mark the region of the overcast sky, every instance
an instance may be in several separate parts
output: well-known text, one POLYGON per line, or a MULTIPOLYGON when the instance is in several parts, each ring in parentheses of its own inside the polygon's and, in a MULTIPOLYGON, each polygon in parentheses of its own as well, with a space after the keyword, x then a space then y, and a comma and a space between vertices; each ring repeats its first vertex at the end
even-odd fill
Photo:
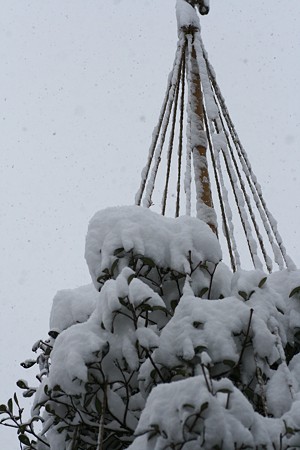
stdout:
MULTIPOLYGON (((1 0, 0 28, 0 138, 1 142, 0 169, 0 238, 1 242, 0 295, 1 308, 0 323, 0 403, 4 403, 15 390, 15 380, 27 377, 27 373, 19 367, 19 362, 31 356, 31 346, 38 339, 47 336, 49 314, 53 297, 57 290, 89 283, 90 279, 83 256, 85 236, 89 218, 98 210, 108 206, 132 204, 140 179, 140 172, 145 163, 152 131, 157 119, 176 47, 177 35, 173 0, 1 0)), ((289 252, 297 264, 300 259, 299 237, 300 207, 299 149, 300 145, 300 61, 299 56, 300 34, 300 0, 251 0, 211 0, 211 13, 202 19, 202 35, 237 129, 261 184, 269 207, 279 222, 279 228, 289 252)), ((18 441, 0 426, 1 449, 16 450, 18 441)))

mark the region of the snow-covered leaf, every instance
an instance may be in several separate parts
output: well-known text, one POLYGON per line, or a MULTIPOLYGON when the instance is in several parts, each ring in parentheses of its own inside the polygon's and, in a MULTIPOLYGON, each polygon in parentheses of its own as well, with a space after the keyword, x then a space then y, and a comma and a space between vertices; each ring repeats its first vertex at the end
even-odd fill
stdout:
POLYGON ((258 285, 259 288, 262 288, 267 280, 267 277, 265 277, 261 279, 258 285))
POLYGON ((289 298, 290 298, 294 296, 295 296, 295 295, 300 293, 300 286, 295 287, 291 292, 290 291, 289 298))

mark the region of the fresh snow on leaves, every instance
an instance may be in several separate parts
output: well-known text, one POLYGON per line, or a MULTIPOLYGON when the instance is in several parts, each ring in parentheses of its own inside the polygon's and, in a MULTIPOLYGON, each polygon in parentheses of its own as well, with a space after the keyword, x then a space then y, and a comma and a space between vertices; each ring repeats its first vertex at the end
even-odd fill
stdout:
MULTIPOLYGON (((259 448, 276 449, 297 448, 300 444, 300 351, 300 271, 281 271, 268 275, 260 270, 231 272, 221 260, 222 256, 217 238, 204 222, 190 217, 166 218, 139 206, 111 208, 98 212, 89 223, 85 254, 93 284, 72 290, 60 291, 54 299, 50 322, 50 338, 39 346, 40 385, 36 393, 32 413, 34 417, 43 416, 42 438, 52 450, 83 449, 182 449, 186 450, 259 448)), ((48 447, 40 442, 32 448, 43 450, 48 447)))

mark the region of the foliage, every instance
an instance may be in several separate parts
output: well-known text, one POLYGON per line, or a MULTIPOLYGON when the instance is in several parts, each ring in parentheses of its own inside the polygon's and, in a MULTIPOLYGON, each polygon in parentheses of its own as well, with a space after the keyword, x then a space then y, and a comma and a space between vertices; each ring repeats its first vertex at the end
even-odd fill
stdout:
MULTIPOLYGON (((35 343, 33 350, 38 353, 37 358, 22 362, 23 368, 39 367, 39 388, 29 387, 24 379, 16 382, 26 398, 34 395, 34 405, 30 419, 24 419, 24 411, 16 394, 6 404, 0 405, 1 425, 15 428, 22 448, 26 450, 64 449, 93 450, 110 450, 147 448, 184 449, 268 448, 281 449, 297 447, 300 433, 299 408, 295 393, 299 347, 299 326, 292 329, 286 321, 291 309, 271 287, 271 278, 258 271, 223 275, 220 265, 206 261, 193 261, 192 252, 188 253, 189 273, 180 273, 169 267, 162 267, 147 256, 117 248, 110 266, 102 271, 97 280, 100 286, 99 303, 87 322, 74 324, 63 331, 50 330, 48 340, 35 343), (81 341, 87 342, 83 365, 86 371, 75 373, 80 365, 77 358, 81 341), (288 399, 283 406, 271 396, 279 383, 288 399), (232 277, 230 297, 225 277, 232 277), (98 337, 89 343, 88 337, 94 333, 98 337), (77 363, 72 366, 72 354, 77 363)), ((290 299, 296 311, 300 311, 298 303, 299 286, 290 291, 290 299)))

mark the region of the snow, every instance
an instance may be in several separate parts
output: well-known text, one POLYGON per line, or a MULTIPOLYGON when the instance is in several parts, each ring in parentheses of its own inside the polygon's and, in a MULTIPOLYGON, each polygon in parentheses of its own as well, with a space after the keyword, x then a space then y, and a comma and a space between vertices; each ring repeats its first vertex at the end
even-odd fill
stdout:
MULTIPOLYGON (((85 255, 91 276, 95 286, 99 289, 100 283, 96 280, 103 274, 105 269, 109 268, 117 258, 114 254, 115 250, 123 248, 126 253, 132 251, 137 255, 145 255, 161 267, 169 267, 181 273, 190 273, 189 251, 192 252, 192 260, 196 264, 207 260, 216 263, 220 261, 222 256, 218 240, 207 225, 198 219, 184 216, 173 219, 156 214, 149 210, 135 206, 110 208, 95 214, 89 225, 86 241, 86 248, 85 255)), ((119 271, 121 266, 117 266, 119 271)))
POLYGON ((191 449, 200 448, 211 449, 223 444, 223 448, 234 448, 234 442, 237 448, 247 445, 255 449, 256 438, 249 430, 252 426, 257 426, 258 435, 264 435, 263 445, 272 445, 268 434, 263 432, 263 423, 259 423, 258 416, 247 403, 240 392, 236 389, 230 381, 222 380, 212 382, 212 392, 208 391, 204 376, 197 376, 192 378, 158 386, 151 392, 135 433, 137 437, 128 450, 150 449, 154 450, 169 448, 182 445, 190 440, 191 444, 184 445, 183 449, 191 449), (227 406, 227 398, 230 393, 230 400, 227 406), (195 420, 196 415, 199 415, 199 419, 195 420))
POLYGON ((159 165, 161 161, 161 155, 165 140, 171 113, 175 97, 175 94, 180 76, 181 62, 184 45, 184 35, 181 33, 176 52, 175 61, 171 72, 169 76, 167 92, 161 109, 158 125, 156 127, 153 133, 152 140, 148 154, 147 164, 146 165, 142 172, 142 177, 140 187, 135 197, 135 201, 137 205, 140 205, 144 191, 146 188, 145 196, 143 200, 143 206, 148 207, 152 206, 152 196, 159 165), (152 165, 151 173, 148 181, 146 185, 148 174, 149 174, 151 165, 152 165))
MULTIPOLYGON (((290 431, 299 428, 300 394, 300 359, 298 354, 289 361, 285 355, 285 347, 294 345, 300 326, 300 294, 296 288, 300 286, 300 271, 282 271, 267 275, 261 270, 231 272, 221 260, 221 252, 218 240, 207 224, 198 219, 185 216, 174 219, 161 216, 143 207, 130 206, 110 208, 97 212, 90 222, 86 240, 86 258, 94 284, 71 290, 60 291, 54 299, 50 327, 60 333, 49 341, 53 347, 49 374, 44 375, 35 398, 34 413, 39 414, 40 403, 47 402, 46 389, 60 389, 69 401, 71 395, 80 411, 90 373, 97 374, 99 395, 98 401, 102 402, 104 389, 108 409, 116 420, 107 426, 120 431, 120 423, 135 436, 129 450, 145 449, 154 450, 183 445, 183 449, 224 447, 232 448, 245 446, 270 449, 282 439, 283 448, 299 445, 299 434, 290 431), (259 413, 255 408, 256 397, 260 399, 259 413), (239 378, 238 389, 234 382, 235 377, 239 378)), ((47 430, 52 415, 44 411, 44 433, 53 450, 65 450, 65 433, 58 433, 55 423, 47 430)), ((72 426, 77 426, 80 415, 72 417, 72 426)), ((96 408, 92 401, 90 408, 95 412, 96 408)))
POLYGON ((76 289, 68 289, 60 291, 57 293, 53 300, 53 304, 50 317, 50 330, 55 330, 59 332, 78 322, 85 322, 94 310, 99 295, 92 284, 84 286, 82 286, 76 289))
MULTIPOLYGON (((282 307, 282 303, 271 287, 262 289, 257 287, 263 275, 255 270, 248 277, 248 284, 243 285, 247 292, 255 291, 249 300, 245 301, 236 291, 240 286, 239 281, 246 278, 247 272, 234 276, 232 283, 232 294, 236 293, 236 296, 228 297, 222 300, 202 301, 195 297, 193 291, 187 286, 172 318, 162 331, 160 339, 160 346, 153 354, 153 360, 158 364, 171 368, 185 362, 200 360, 198 352, 206 351, 205 360, 210 360, 209 365, 214 368, 216 374, 224 371, 224 364, 228 361, 235 365, 239 360, 241 353, 241 341, 239 336, 246 333, 250 318, 250 309, 254 310, 251 323, 250 334, 252 341, 254 354, 264 360, 267 356, 271 364, 279 359, 279 353, 276 345, 276 339, 273 333, 273 319, 276 324, 280 323, 280 313, 276 308, 276 304, 282 307), (253 280, 251 286, 249 279, 253 280)), ((143 376, 146 385, 151 382, 150 376, 144 369, 143 376)), ((286 342, 285 331, 281 325, 282 342, 286 342)), ((255 372, 254 359, 251 372, 255 372)), ((250 366, 248 363, 247 372, 249 377, 250 366)), ((255 358, 250 354, 248 358, 255 358)))
POLYGON ((195 29, 200 29, 200 25, 198 17, 195 9, 188 3, 184 0, 177 0, 176 7, 176 11, 178 27, 179 30, 184 27, 188 27, 191 26, 197 28, 195 29))
POLYGON ((86 364, 96 360, 96 353, 104 349, 106 345, 106 341, 99 336, 98 330, 99 326, 93 322, 89 322, 88 328, 86 323, 73 325, 68 329, 62 332, 57 338, 51 356, 52 361, 51 370, 49 378, 49 386, 52 387, 59 385, 63 390, 69 394, 73 394, 84 391, 84 386, 82 383, 87 381, 88 375, 86 364))
POLYGON ((275 417, 281 417, 285 413, 290 410, 293 402, 292 396, 288 386, 286 382, 286 375, 282 364, 278 369, 274 374, 271 379, 267 387, 266 396, 268 405, 268 409, 271 414, 275 417), (277 386, 281 386, 280 390, 277 386))

